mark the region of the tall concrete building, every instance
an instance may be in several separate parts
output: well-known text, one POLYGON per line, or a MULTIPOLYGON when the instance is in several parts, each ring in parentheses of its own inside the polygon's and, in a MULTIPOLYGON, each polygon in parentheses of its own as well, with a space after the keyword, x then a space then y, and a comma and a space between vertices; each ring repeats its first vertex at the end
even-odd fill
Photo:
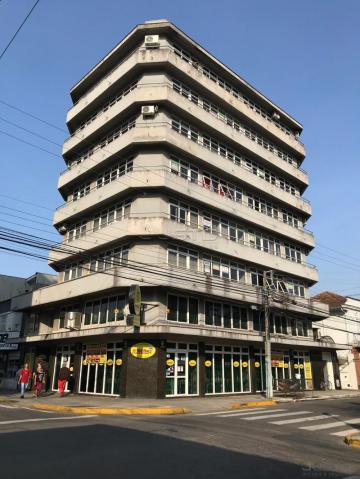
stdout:
POLYGON ((63 245, 50 253, 50 264, 59 274, 59 283, 23 297, 13 307, 27 310, 30 318, 23 338, 25 354, 47 356, 54 389, 61 364, 74 365, 77 391, 84 393, 155 397, 255 392, 264 390, 264 332, 263 301, 264 271, 271 294, 274 386, 280 378, 299 378, 310 389, 321 381, 319 365, 322 350, 333 352, 336 346, 313 339, 312 322, 328 316, 328 306, 309 300, 309 289, 318 279, 317 269, 305 260, 314 246, 314 236, 304 227, 311 214, 311 205, 302 196, 308 185, 308 174, 301 168, 306 153, 300 139, 302 125, 223 64, 166 19, 139 24, 71 89, 72 106, 66 115, 70 135, 62 147, 66 170, 60 175, 58 187, 65 203, 55 211, 54 225, 64 236, 63 245), (142 299, 141 326, 137 327, 129 313, 129 287, 140 284, 142 299))

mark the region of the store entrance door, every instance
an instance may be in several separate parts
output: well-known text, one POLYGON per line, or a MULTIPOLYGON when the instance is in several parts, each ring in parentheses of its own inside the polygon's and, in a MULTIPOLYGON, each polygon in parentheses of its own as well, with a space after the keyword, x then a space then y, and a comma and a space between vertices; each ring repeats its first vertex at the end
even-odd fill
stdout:
MULTIPOLYGON (((58 378, 61 367, 67 367, 70 369, 74 367, 74 362, 75 354, 74 345, 62 345, 57 347, 54 366, 54 372, 52 380, 52 390, 58 391, 58 378)), ((69 385, 68 383, 65 391, 69 392, 69 385)))

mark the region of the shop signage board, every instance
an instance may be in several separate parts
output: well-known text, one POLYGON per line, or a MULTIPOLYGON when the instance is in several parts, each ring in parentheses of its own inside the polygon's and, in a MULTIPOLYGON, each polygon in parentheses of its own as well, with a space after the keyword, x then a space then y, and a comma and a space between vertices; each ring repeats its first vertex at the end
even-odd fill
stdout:
POLYGON ((312 380, 311 362, 309 360, 305 360, 304 370, 305 380, 312 380))
POLYGON ((0 351, 14 351, 18 350, 18 347, 19 345, 15 343, 1 343, 0 341, 0 351))
POLYGON ((280 354, 274 353, 273 352, 271 361, 272 367, 278 367, 283 368, 284 366, 283 354, 280 354))
POLYGON ((156 349, 152 344, 148 343, 137 343, 131 347, 130 350, 131 355, 136 358, 141 359, 146 359, 150 358, 156 354, 156 349))
POLYGON ((141 315, 140 314, 141 308, 141 290, 139 285, 131 285, 129 291, 129 308, 130 314, 137 316, 141 315))
POLYGON ((87 345, 86 356, 86 364, 105 364, 107 361, 107 349, 105 344, 92 344, 88 346, 87 345))

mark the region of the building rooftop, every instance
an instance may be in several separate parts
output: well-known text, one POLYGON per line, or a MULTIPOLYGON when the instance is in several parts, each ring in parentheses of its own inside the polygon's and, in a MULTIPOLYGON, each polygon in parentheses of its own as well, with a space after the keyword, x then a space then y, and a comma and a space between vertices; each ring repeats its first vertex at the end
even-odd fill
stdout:
POLYGON ((312 300, 318 301, 329 305, 330 309, 337 309, 341 307, 346 301, 347 297, 329 291, 325 291, 323 292, 318 294, 312 297, 312 300))

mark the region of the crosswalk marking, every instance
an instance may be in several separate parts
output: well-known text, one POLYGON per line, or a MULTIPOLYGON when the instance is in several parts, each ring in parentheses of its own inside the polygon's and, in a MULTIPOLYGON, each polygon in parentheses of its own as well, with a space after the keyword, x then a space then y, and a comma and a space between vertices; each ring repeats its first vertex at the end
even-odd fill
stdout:
POLYGON ((358 431, 355 429, 346 429, 348 430, 344 430, 333 433, 330 433, 331 435, 336 436, 344 437, 351 434, 355 433, 358 431))
POLYGON ((217 416, 220 417, 230 417, 247 416, 261 414, 266 414, 266 416, 262 416, 264 417, 268 417, 267 415, 271 414, 272 415, 277 412, 280 411, 286 411, 286 409, 276 409, 274 410, 267 410, 251 412, 238 412, 230 414, 224 414, 217 416))
POLYGON ((332 428, 349 425, 356 424, 360 424, 360 418, 356 418, 354 419, 350 419, 342 421, 333 422, 331 423, 318 425, 310 426, 305 426, 299 428, 302 429, 310 431, 314 431, 332 428))
POLYGON ((15 424, 21 423, 38 422, 48 421, 63 420, 90 418, 96 417, 98 415, 82 415, 80 416, 62 417, 58 417, 52 418, 54 417, 44 418, 36 418, 30 419, 14 420, 2 421, 1 420, 0 425, 15 424))
MULTIPOLYGON (((291 412, 276 414, 271 415, 271 419, 275 417, 292 416, 306 414, 311 414, 311 411, 300 411, 296 412, 291 412)), ((270 417, 265 415, 259 415, 261 416, 251 417, 247 417, 243 418, 244 420, 253 421, 251 420, 267 419, 270 417)))
MULTIPOLYGON (((216 415, 220 414, 225 415, 220 417, 226 417, 227 414, 234 414, 235 412, 235 410, 228 410, 226 411, 211 412, 205 413, 201 413, 195 414, 195 416, 199 416, 216 415)), ((240 410, 242 411, 255 411, 264 410, 267 408, 261 407, 258 407, 254 408, 246 408, 240 410)))
POLYGON ((285 420, 275 421, 271 421, 270 424, 279 425, 291 424, 298 423, 306 421, 315 421, 319 420, 335 418, 339 416, 337 415, 330 415, 322 414, 324 415, 312 416, 308 417, 300 418, 285 420))

